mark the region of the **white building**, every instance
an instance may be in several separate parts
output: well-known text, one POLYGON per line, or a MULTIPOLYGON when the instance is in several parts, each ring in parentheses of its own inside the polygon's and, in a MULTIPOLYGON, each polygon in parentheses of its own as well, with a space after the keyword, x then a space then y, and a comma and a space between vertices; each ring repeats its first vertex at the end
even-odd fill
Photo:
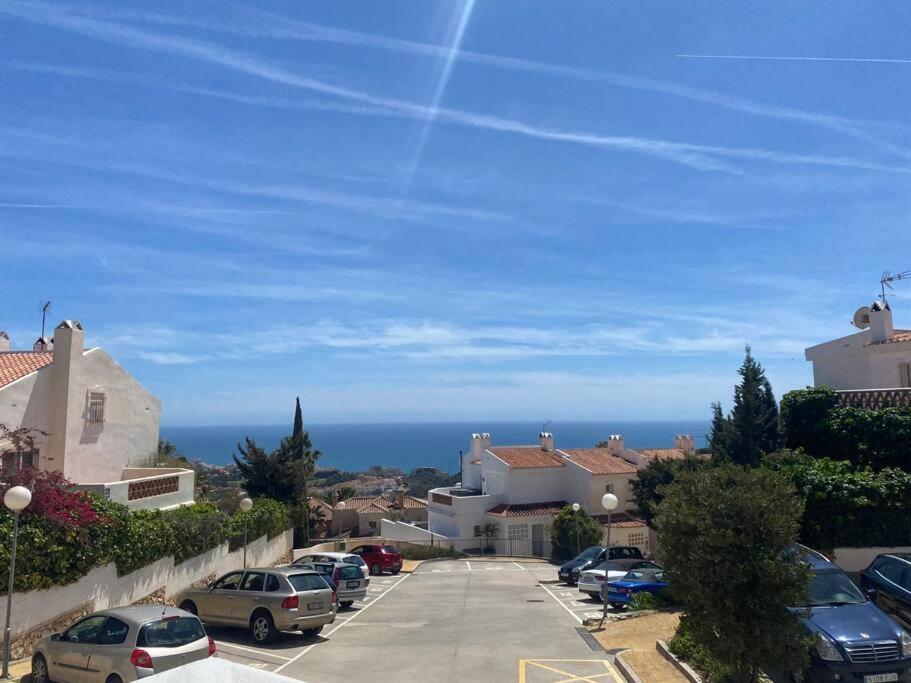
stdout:
POLYGON ((161 403, 100 348, 84 349, 84 330, 78 321, 65 320, 56 327, 52 341, 41 337, 30 351, 13 351, 8 334, 0 331, 0 423, 12 430, 22 427, 46 433, 37 437, 35 451, 24 456, 25 462, 18 462, 8 444, 0 443, 0 474, 23 466, 59 471, 78 486, 135 508, 165 508, 193 502, 194 474, 191 470, 142 467, 157 450, 161 403))
POLYGON ((489 434, 472 434, 470 451, 463 456, 461 486, 432 489, 428 494, 430 530, 450 538, 466 539, 483 536, 485 525, 497 524, 498 538, 519 541, 529 541, 534 555, 549 554, 549 528, 554 517, 566 504, 579 503, 590 514, 606 521, 606 514, 601 505, 602 496, 609 491, 617 496, 619 504, 613 515, 612 542, 649 548, 646 524, 630 516, 636 507, 632 498, 632 482, 637 476, 637 466, 621 457, 610 448, 573 449, 561 450, 555 448, 553 435, 542 432, 539 445, 492 447, 489 434))
POLYGON ((814 385, 826 386, 839 390, 873 390, 911 387, 911 330, 898 330, 894 328, 891 306, 887 302, 878 300, 872 306, 859 309, 855 315, 855 325, 861 329, 853 334, 805 349, 806 359, 813 363, 814 385))

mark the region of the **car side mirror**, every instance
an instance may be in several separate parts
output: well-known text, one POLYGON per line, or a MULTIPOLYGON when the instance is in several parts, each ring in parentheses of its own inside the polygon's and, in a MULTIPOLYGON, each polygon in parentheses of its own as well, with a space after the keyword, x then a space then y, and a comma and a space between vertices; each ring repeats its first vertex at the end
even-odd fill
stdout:
POLYGON ((50 640, 53 641, 59 641, 63 638, 61 633, 55 633, 51 635, 50 640))
POLYGON ((863 592, 868 599, 873 602, 877 601, 878 595, 878 591, 874 588, 866 588, 863 592))

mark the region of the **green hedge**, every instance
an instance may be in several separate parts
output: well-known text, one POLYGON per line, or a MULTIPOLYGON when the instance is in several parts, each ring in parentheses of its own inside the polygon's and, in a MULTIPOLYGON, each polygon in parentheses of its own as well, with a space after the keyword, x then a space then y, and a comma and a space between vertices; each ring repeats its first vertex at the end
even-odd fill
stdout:
MULTIPOLYGON (((119 576, 131 573, 167 556, 173 556, 177 565, 229 541, 233 550, 243 546, 243 522, 240 512, 230 517, 207 502, 167 511, 155 510, 129 511, 125 506, 91 495, 92 506, 99 514, 102 521, 81 527, 66 528, 40 515, 23 515, 20 519, 15 590, 24 591, 70 584, 78 580, 93 568, 115 561, 119 576)), ((273 500, 262 498, 254 500, 254 508, 249 513, 249 541, 265 535, 271 539, 290 527, 290 516, 287 506, 273 500)), ((9 543, 0 545, 0 591, 8 584, 9 543)), ((0 513, 0 538, 11 538, 12 515, 4 509, 0 513)))
POLYGON ((780 471, 790 479, 805 503, 800 535, 801 542, 811 547, 826 551, 837 547, 902 546, 911 544, 911 474, 899 468, 886 468, 876 471, 868 467, 857 467, 853 463, 822 458, 815 459, 797 454, 785 454, 768 458, 769 466, 780 471))
POLYGON ((412 560, 425 560, 441 558, 452 558, 457 559, 465 556, 465 554, 450 547, 438 545, 430 546, 431 545, 402 544, 399 549, 400 554, 403 559, 412 560))
POLYGON ((878 469, 889 467, 911 468, 908 458, 908 445, 911 440, 911 408, 886 408, 873 410, 838 406, 835 391, 825 386, 789 392, 782 398, 780 420, 784 446, 790 449, 801 449, 813 457, 851 460, 857 464, 878 469))

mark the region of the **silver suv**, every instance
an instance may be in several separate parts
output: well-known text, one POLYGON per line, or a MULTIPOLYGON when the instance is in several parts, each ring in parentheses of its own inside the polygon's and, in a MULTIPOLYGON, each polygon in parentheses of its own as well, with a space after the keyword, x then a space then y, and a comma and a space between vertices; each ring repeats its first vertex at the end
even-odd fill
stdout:
POLYGON ((197 615, 206 623, 227 626, 247 627, 254 641, 261 644, 272 641, 280 631, 299 631, 308 636, 315 636, 327 625, 336 620, 337 598, 334 591, 320 573, 312 570, 288 566, 284 567, 254 568, 230 572, 206 587, 186 590, 177 596, 176 603, 180 608, 197 615))
POLYGON ((104 610, 79 619, 65 631, 42 639, 36 647, 32 660, 31 682, 46 683, 52 680, 61 683, 128 683, 214 655, 215 645, 196 616, 174 607, 143 605, 104 610))
POLYGON ((360 567, 345 563, 332 561, 328 562, 303 562, 299 559, 292 566, 312 569, 322 574, 329 584, 335 589, 340 608, 348 608, 352 606, 355 600, 364 600, 367 595, 367 588, 370 581, 369 577, 364 577, 360 567))

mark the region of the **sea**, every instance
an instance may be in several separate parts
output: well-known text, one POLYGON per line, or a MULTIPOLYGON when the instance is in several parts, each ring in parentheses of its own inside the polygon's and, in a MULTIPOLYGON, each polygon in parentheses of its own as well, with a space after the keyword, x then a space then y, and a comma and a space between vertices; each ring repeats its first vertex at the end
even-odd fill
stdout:
MULTIPOLYGON (((470 435, 475 432, 490 432, 492 446, 536 444, 542 427, 539 422, 448 423, 404 423, 318 424, 306 425, 314 448, 322 453, 317 465, 351 471, 363 471, 374 465, 399 468, 406 472, 419 467, 435 467, 453 474, 460 471, 460 451, 470 450, 470 435)), ((630 421, 624 422, 554 421, 546 427, 553 434, 556 448, 577 448, 592 447, 612 434, 622 434, 628 448, 673 448, 675 434, 687 433, 694 435, 697 447, 705 446, 709 423, 705 421, 630 421)), ((290 435, 291 425, 225 425, 221 426, 161 426, 161 437, 174 443, 181 455, 215 465, 230 464, 239 444, 248 436, 268 450, 276 448, 283 437, 290 435)))

